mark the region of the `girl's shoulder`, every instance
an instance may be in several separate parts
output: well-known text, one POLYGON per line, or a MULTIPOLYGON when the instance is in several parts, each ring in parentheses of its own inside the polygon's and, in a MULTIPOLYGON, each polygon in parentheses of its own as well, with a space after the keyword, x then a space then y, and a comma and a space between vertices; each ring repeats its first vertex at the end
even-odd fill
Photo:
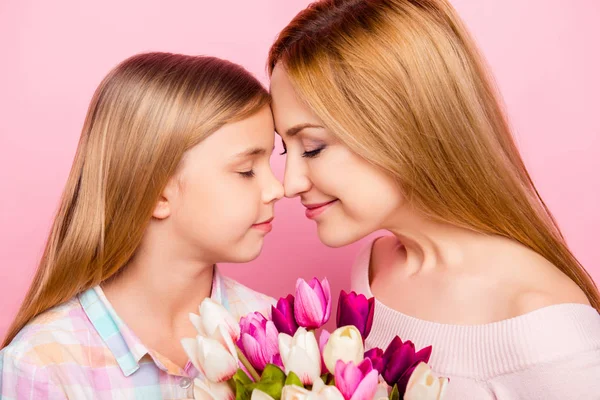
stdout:
POLYGON ((23 328, 11 342, 1 352, 3 362, 22 363, 39 367, 62 361, 56 358, 64 355, 65 351, 59 350, 68 346, 75 347, 83 341, 81 331, 85 332, 84 338, 89 338, 89 321, 76 296, 67 302, 49 309, 36 317, 23 328))
POLYGON ((238 319, 252 312, 259 312, 265 316, 270 318, 271 306, 276 304, 276 300, 270 296, 252 289, 229 277, 221 276, 220 278, 224 293, 222 301, 228 310, 238 319))

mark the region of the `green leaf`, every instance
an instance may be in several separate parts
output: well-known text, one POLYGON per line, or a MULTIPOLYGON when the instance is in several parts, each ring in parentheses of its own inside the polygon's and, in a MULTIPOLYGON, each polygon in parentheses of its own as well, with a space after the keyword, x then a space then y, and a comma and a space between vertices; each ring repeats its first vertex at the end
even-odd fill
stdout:
POLYGON ((280 400, 282 391, 286 377, 284 372, 280 368, 275 365, 271 364, 267 364, 265 368, 262 373, 260 381, 248 386, 247 388, 258 389, 264 392, 272 397, 276 400, 280 400))
POLYGON ((265 393, 269 395, 276 400, 280 400, 283 388, 283 382, 267 380, 268 381, 262 381, 252 385, 256 389, 258 389, 265 393))
POLYGON ((240 367, 236 372, 232 378, 235 384, 236 400, 251 400, 251 394, 252 390, 251 386, 253 383, 246 373, 240 367))
POLYGON ((248 388, 243 384, 239 381, 235 381, 236 400, 250 400, 251 398, 251 394, 252 390, 248 388))
POLYGON ((271 364, 267 364, 261 375, 261 382, 265 380, 278 381, 284 382, 285 380, 285 373, 278 366, 271 364))
POLYGON ((253 382, 248 376, 244 370, 240 368, 239 368, 234 375, 233 378, 236 383, 239 382, 244 385, 252 384, 253 382))
POLYGON ((299 377, 292 371, 291 371, 285 381, 284 385, 286 386, 290 385, 294 385, 302 387, 304 387, 299 377))
POLYGON ((398 389, 397 385, 394 385, 393 389, 390 395, 389 400, 400 400, 399 392, 398 389))

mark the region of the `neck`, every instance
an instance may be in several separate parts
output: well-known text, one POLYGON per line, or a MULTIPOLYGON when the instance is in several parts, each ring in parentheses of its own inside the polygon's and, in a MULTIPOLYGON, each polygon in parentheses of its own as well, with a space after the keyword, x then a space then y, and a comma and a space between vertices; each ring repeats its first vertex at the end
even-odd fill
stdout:
POLYGON ((412 209, 405 208, 401 210, 391 219, 386 229, 393 233, 401 244, 398 249, 407 273, 414 274, 420 271, 443 268, 455 268, 467 266, 473 261, 478 264, 477 260, 485 257, 484 244, 490 236, 464 228, 459 227, 446 223, 433 220, 412 209))
POLYGON ((211 296, 214 268, 214 264, 191 256, 185 256, 190 253, 181 247, 181 241, 174 241, 171 234, 160 226, 154 226, 150 223, 143 240, 134 257, 117 277, 103 286, 104 291, 119 315, 129 324, 140 326, 139 318, 145 319, 147 324, 152 324, 171 331, 174 335, 191 327, 188 316, 190 312, 197 313, 199 304, 207 297, 211 296))

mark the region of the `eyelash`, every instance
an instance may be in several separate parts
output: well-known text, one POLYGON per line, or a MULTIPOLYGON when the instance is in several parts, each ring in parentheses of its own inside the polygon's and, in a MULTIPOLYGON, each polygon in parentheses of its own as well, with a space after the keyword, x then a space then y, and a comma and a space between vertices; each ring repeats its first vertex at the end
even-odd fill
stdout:
MULTIPOLYGON (((325 148, 325 146, 322 147, 311 151, 305 151, 302 155, 302 157, 307 158, 314 158, 318 156, 325 148)), ((287 154, 287 147, 286 149, 284 145, 284 151, 279 155, 283 155, 287 154)))
POLYGON ((302 155, 302 157, 307 158, 314 158, 318 156, 322 151, 325 147, 323 147, 310 151, 305 151, 302 155))
POLYGON ((255 172, 253 170, 249 170, 251 171, 238 172, 241 176, 247 179, 251 178, 255 176, 255 172))

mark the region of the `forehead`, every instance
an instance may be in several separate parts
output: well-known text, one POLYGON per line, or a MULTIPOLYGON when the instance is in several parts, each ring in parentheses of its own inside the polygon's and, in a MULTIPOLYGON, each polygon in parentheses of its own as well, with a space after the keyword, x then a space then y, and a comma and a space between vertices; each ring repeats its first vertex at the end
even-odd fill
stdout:
POLYGON ((271 79, 270 88, 272 99, 272 108, 275 121, 275 128, 278 134, 284 135, 287 130, 294 126, 301 124, 309 124, 322 125, 321 121, 311 109, 298 97, 285 69, 278 63, 274 69, 271 79))
POLYGON ((261 148, 270 153, 273 146, 274 138, 274 127, 272 114, 269 106, 266 106, 258 112, 242 120, 226 124, 188 151, 189 155, 198 155, 209 158, 224 158, 252 149, 261 148))

